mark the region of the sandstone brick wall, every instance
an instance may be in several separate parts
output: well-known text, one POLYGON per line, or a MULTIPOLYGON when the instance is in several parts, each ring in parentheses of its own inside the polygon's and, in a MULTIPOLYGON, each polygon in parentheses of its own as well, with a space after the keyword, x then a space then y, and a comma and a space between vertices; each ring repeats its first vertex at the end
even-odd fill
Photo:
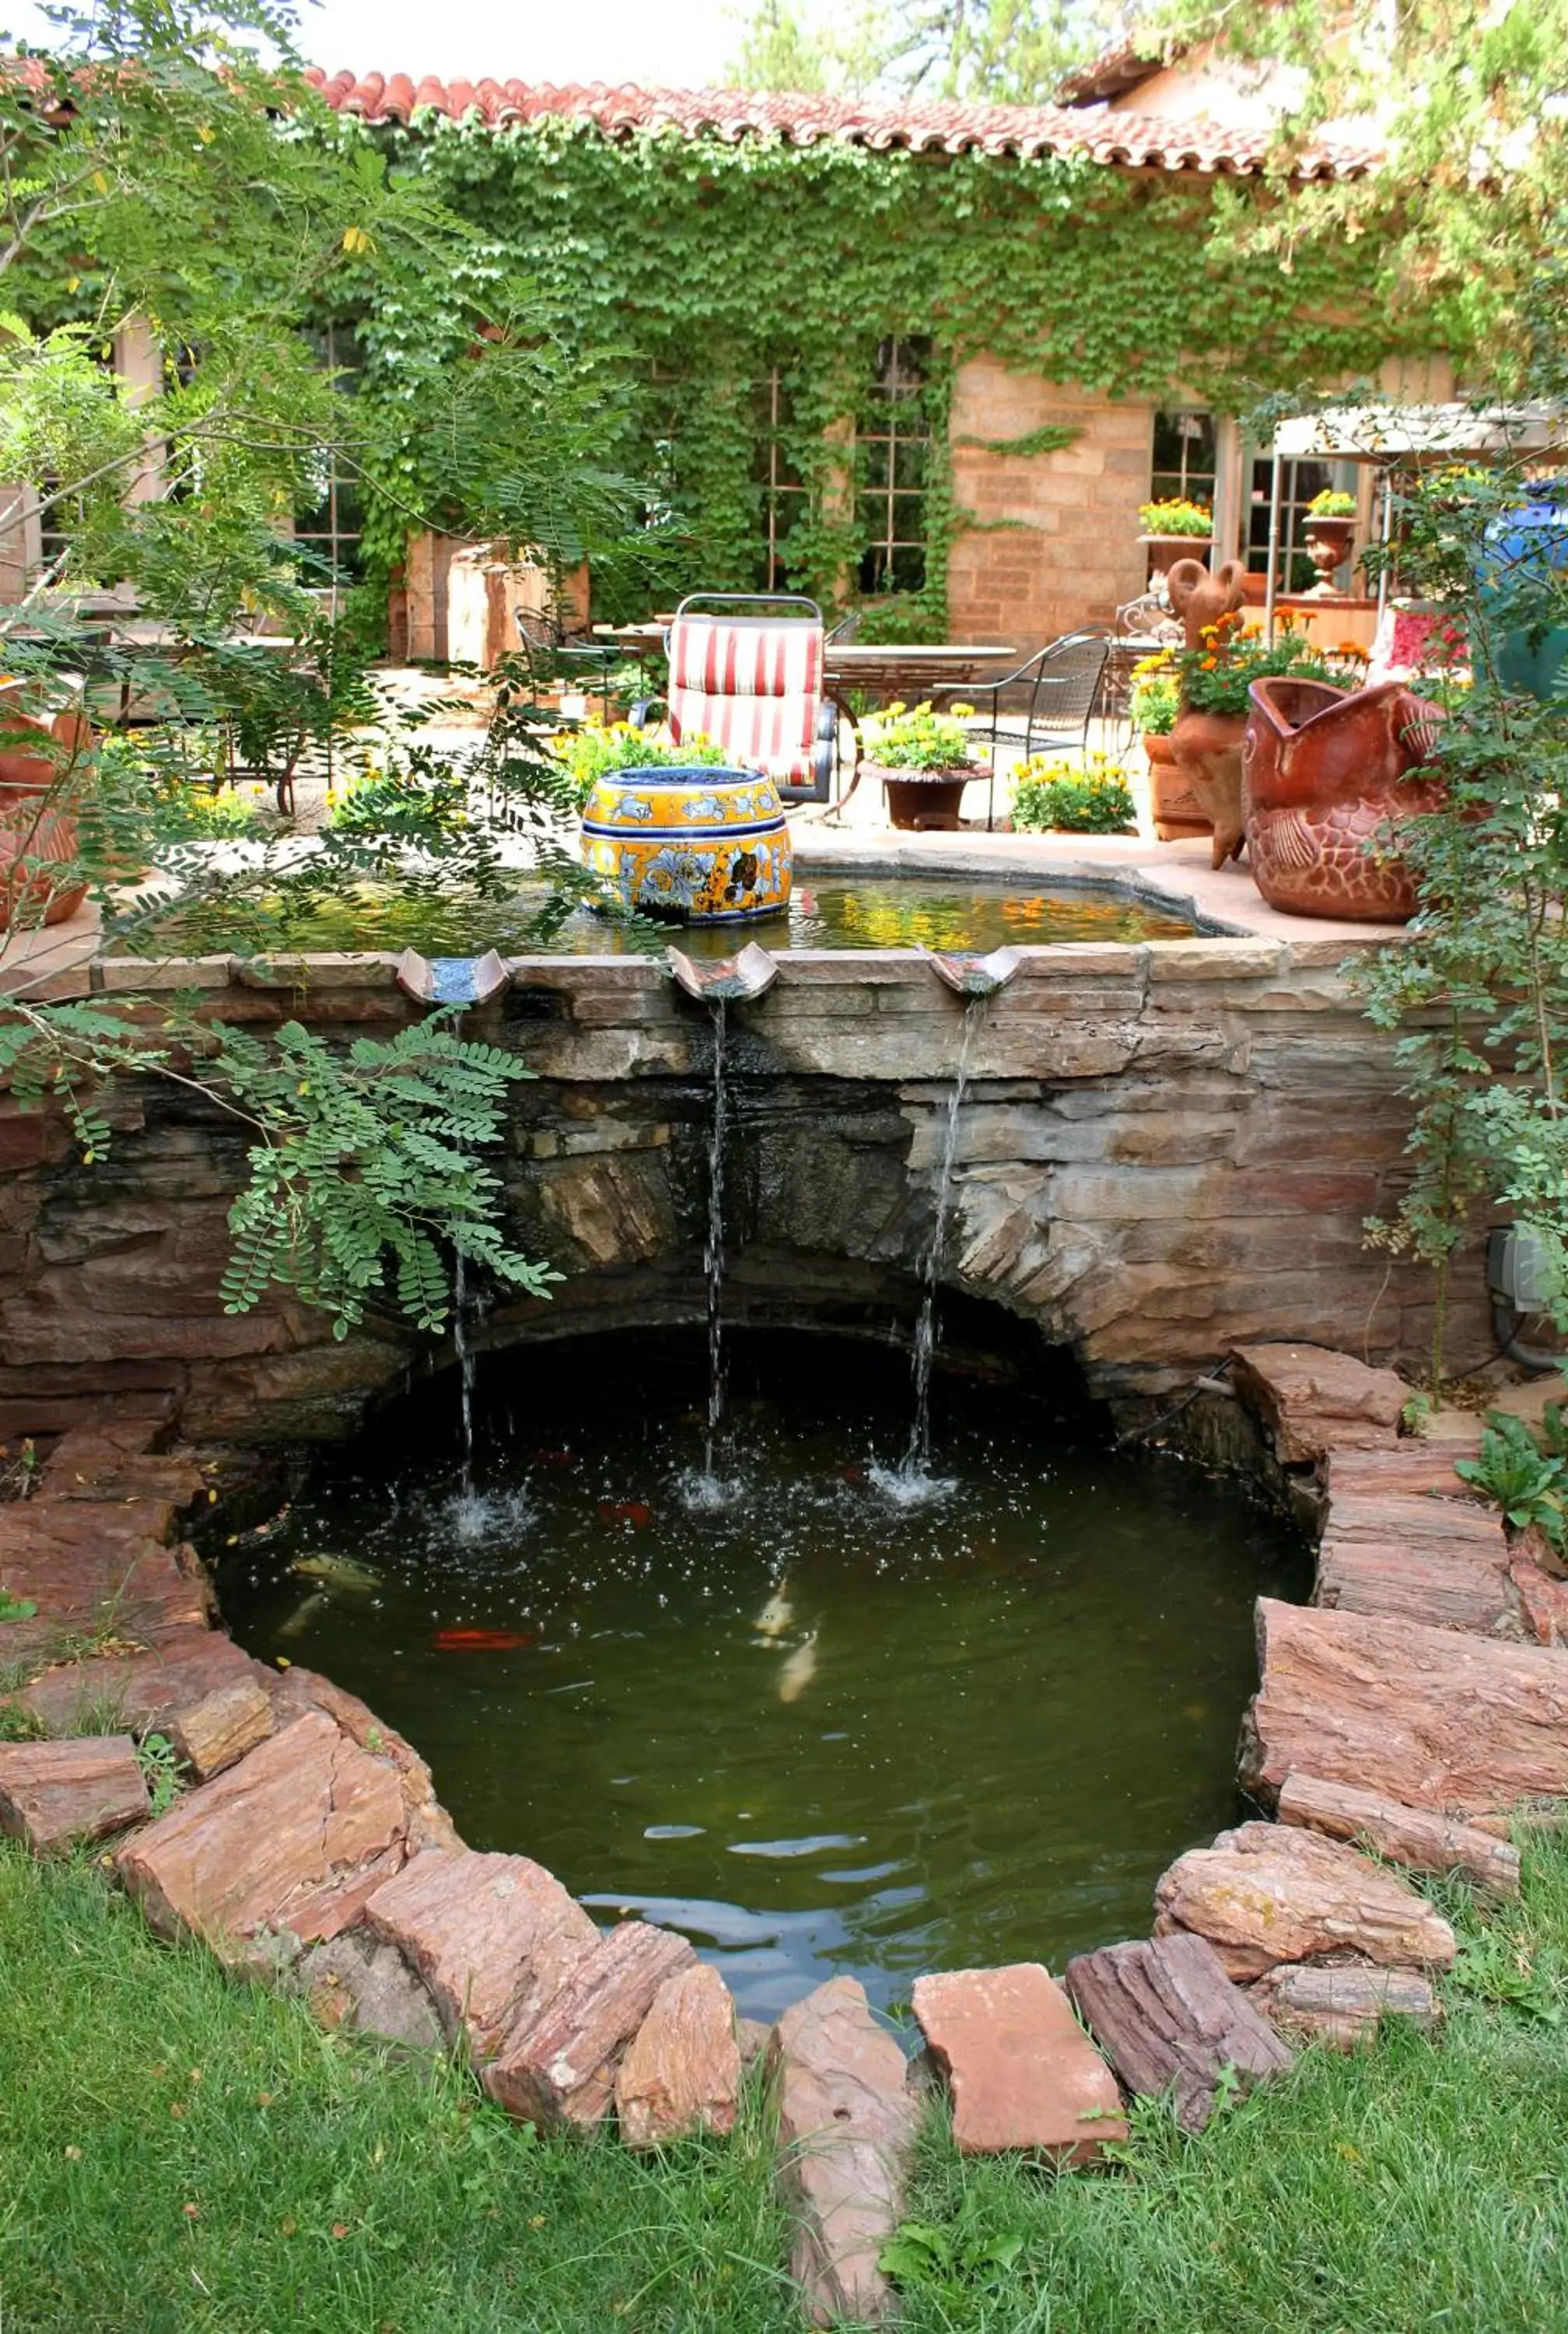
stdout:
POLYGON ((1144 401, 1112 400, 1009 371, 987 357, 963 365, 956 381, 950 428, 956 502, 985 524, 957 535, 949 564, 949 627, 954 640, 1007 641, 1026 652, 1085 620, 1111 621, 1118 607, 1144 589, 1148 555, 1139 542, 1138 506, 1149 497, 1153 406, 1144 401), (1049 423, 1078 429, 1073 444, 1054 452, 1032 456, 996 452, 964 440, 1005 441, 1026 436, 1049 423))
MULTIPOLYGON (((986 1011, 962 1122, 946 1283, 994 1304, 1073 1355, 1096 1394, 1157 1396, 1212 1365, 1233 1342, 1316 1341, 1377 1361, 1421 1359, 1429 1327, 1428 1276, 1364 1249, 1361 1224, 1398 1190, 1405 1125, 1388 1041, 1371 1030, 1335 969, 1344 944, 1218 940, 1043 949, 986 1011)), ((119 1130, 107 1161, 82 1168, 61 1124, 0 1104, 0 1438, 85 1423, 120 1404, 145 1414, 180 1408, 193 1432, 264 1442, 345 1432, 370 1394, 432 1355, 427 1342, 377 1326, 335 1344, 318 1316, 281 1301, 244 1317, 221 1309, 226 1206, 244 1169, 244 1135, 191 1095, 149 1086, 116 1095, 119 1130)), ((727 1305, 756 1323, 824 1318, 851 1326, 909 1318, 926 1240, 960 1008, 918 959, 787 959, 772 991, 732 1014, 733 1119, 726 1187, 727 1305)), ((510 989, 471 1017, 476 1033, 519 1050, 539 1075, 516 1086, 504 1177, 515 1235, 567 1275, 552 1302, 496 1306, 483 1331, 495 1344, 594 1326, 702 1319, 710 1049, 709 1024, 652 962, 521 962, 510 989)), ((313 981, 304 1018, 341 1035, 395 1027, 409 1012, 386 956, 232 969, 226 959, 155 969, 169 985, 205 984, 224 1018, 264 1027, 298 1011, 301 970, 313 981)), ((1455 1366, 1473 1366, 1491 1350, 1479 1263, 1457 1271, 1449 1346, 1455 1366)), ((101 968, 120 988, 136 968, 101 968)))

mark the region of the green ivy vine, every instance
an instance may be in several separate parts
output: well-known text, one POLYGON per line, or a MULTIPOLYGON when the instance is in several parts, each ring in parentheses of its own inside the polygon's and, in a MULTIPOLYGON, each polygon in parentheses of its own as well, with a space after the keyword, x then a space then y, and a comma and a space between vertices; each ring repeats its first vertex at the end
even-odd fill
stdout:
MULTIPOLYGON (((553 118, 501 129, 427 116, 412 128, 340 123, 337 135, 374 142, 392 168, 481 228, 501 265, 529 278, 555 345, 604 384, 600 453, 607 469, 640 483, 644 522, 623 548, 594 564, 596 608, 629 614, 663 604, 696 574, 715 590, 756 588, 765 488, 760 452, 771 432, 792 492, 784 539, 791 582, 836 605, 863 549, 856 503, 877 346, 890 336, 919 336, 930 352, 921 416, 932 437, 925 479, 926 579, 916 597, 921 620, 940 622, 952 541, 975 521, 954 500, 946 422, 957 366, 982 352, 1013 371, 1112 396, 1178 398, 1238 411, 1261 390, 1371 374, 1386 357, 1456 344, 1449 321, 1415 304, 1391 309, 1380 281, 1376 237, 1347 244, 1317 191, 1110 171, 1080 159, 880 152, 828 140, 803 149, 774 138, 687 138, 669 129, 611 140, 592 126, 553 118), (1299 227, 1287 255, 1248 247, 1240 229, 1264 206, 1289 203, 1299 227), (777 425, 759 391, 777 370, 777 425)), ((416 276, 372 321, 364 394, 394 398, 410 366, 450 357, 473 287, 416 276)), ((1072 441, 1067 425, 1050 424, 989 450, 1037 457, 1072 441)), ((383 564, 394 564, 403 526, 391 502, 370 533, 383 564)))

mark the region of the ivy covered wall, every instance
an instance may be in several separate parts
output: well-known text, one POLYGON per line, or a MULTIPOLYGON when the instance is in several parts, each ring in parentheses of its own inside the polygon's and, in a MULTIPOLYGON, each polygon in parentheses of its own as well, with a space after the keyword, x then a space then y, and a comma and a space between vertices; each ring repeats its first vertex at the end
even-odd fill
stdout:
MULTIPOLYGON (((747 590, 764 583, 771 522, 776 574, 834 604, 856 586, 910 585, 920 625, 943 622, 955 546, 970 528, 947 426, 956 381, 967 362, 1065 385, 1091 401, 1199 402, 1239 411, 1261 391, 1371 375, 1385 359, 1443 344, 1445 319, 1410 307, 1391 322, 1372 245, 1318 232, 1315 192, 1109 169, 1077 159, 880 152, 832 140, 801 149, 774 138, 688 138, 669 130, 611 139, 592 126, 553 118, 496 130, 433 117, 415 129, 344 124, 344 135, 375 141, 399 173, 417 176, 484 232, 497 270, 521 266, 538 288, 551 331, 602 381, 602 459, 641 483, 646 523, 630 549, 595 564, 595 613, 640 613, 694 584, 747 590), (867 558, 869 514, 908 477, 922 497, 923 563, 867 558), (1237 229, 1260 204, 1287 203, 1298 228, 1287 254, 1240 250, 1237 229), (890 343, 915 388, 899 401, 909 442, 884 450, 890 343)), ((368 391, 389 395, 410 365, 457 360, 476 286, 427 279, 364 321, 368 391)), ((1050 463, 1073 443, 1072 424, 997 448, 1012 464, 1050 463)), ((370 546, 389 570, 402 552, 402 527, 391 501, 371 516, 370 546)))

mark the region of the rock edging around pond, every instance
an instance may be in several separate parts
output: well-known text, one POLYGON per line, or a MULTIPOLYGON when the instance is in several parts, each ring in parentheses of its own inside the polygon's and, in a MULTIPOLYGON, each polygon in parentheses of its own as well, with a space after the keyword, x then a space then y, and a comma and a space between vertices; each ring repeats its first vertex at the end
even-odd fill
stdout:
POLYGON ((1262 1683, 1244 1722, 1242 1780, 1278 1820, 1247 1822, 1178 1858, 1159 1885, 1154 1935, 1076 1957, 1057 1982, 1037 1963, 919 1979, 912 2005, 928 2052, 913 2075, 852 1978, 821 1985, 765 2035, 737 2021, 727 1988, 680 1935, 631 1920, 604 1934, 557 1879, 526 1857, 476 1852, 459 1840, 418 1753, 352 1696, 304 1669, 267 1670, 214 1627, 210 1587, 178 1525, 208 1493, 200 1464, 153 1451, 154 1425, 75 1431, 61 1438, 28 1501, 0 1509, 0 1584, 34 1611, 0 1624, 0 1662, 25 1678, 8 1699, 19 1741, 0 1741, 0 1826, 44 1856, 73 1841, 119 1841, 106 1859, 159 1933, 199 1936, 231 1969, 301 1992, 319 2021, 417 2048, 463 2048, 486 2091, 511 2113, 552 2128, 616 2123, 636 2147, 734 2127, 746 2061, 764 2047, 778 2118, 781 2183, 797 2223, 791 2265, 813 2323, 886 2321, 897 2305, 878 2258, 900 2218, 920 2082, 932 2071, 951 2094, 956 2143, 967 2152, 1020 2150, 1064 2166, 1091 2164, 1125 2134, 1124 2098, 1171 2093, 1182 2125, 1201 2129, 1221 2088, 1288 2068, 1303 2037, 1348 2046, 1391 2014, 1437 2021, 1432 1976, 1454 1960, 1453 1931, 1391 1867, 1457 1872, 1493 1899, 1517 1894, 1519 1862, 1505 1819, 1521 1799, 1568 1796, 1568 1665, 1495 1519, 1452 1475, 1453 1451, 1400 1442, 1400 1381, 1321 1348, 1250 1347, 1234 1356, 1234 1383, 1286 1470, 1321 1502, 1323 1530, 1313 1605, 1259 1604, 1262 1683), (137 1742, 154 1732, 174 1746, 192 1785, 156 1813, 137 1742))

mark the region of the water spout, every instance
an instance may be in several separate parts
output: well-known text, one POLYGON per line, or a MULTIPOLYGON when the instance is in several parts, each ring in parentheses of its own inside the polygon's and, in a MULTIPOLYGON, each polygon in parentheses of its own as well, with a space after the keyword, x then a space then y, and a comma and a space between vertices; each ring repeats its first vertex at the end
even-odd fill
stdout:
POLYGON ((746 1002, 759 998, 778 977, 778 960, 755 942, 749 942, 733 957, 711 963, 698 963, 672 945, 667 951, 668 969, 679 987, 697 1001, 710 1005, 729 1001, 746 1002))
POLYGON ((1015 948, 1001 948, 984 957, 925 950, 933 970, 948 988, 966 998, 987 998, 1006 987, 1020 970, 1023 960, 1015 948))
POLYGON ((398 985, 416 1001, 439 1006, 457 1005, 464 1007, 482 1003, 507 985, 509 976, 505 963, 494 949, 478 958, 428 958, 410 948, 400 956, 395 976, 398 985))

